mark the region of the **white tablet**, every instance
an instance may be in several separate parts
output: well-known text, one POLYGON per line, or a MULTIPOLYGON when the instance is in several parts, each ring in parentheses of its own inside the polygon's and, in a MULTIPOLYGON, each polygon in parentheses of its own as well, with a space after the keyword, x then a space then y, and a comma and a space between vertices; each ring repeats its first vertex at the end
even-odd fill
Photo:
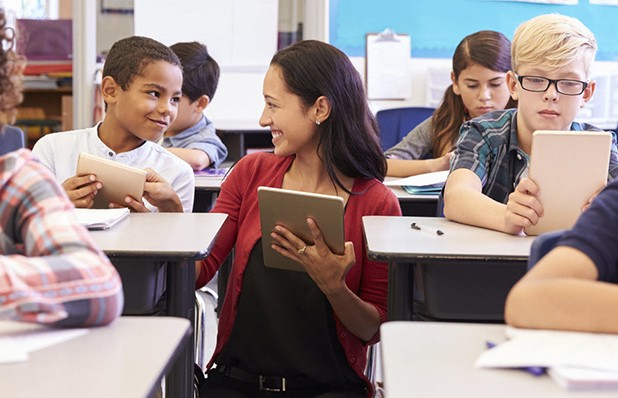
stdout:
POLYGON ((334 253, 343 254, 344 250, 344 202, 342 197, 266 187, 258 187, 258 193, 264 262, 268 267, 305 272, 302 265, 281 255, 271 248, 273 241, 271 235, 276 225, 281 225, 291 230, 295 235, 299 237, 308 245, 313 245, 312 236, 306 222, 307 217, 314 218, 321 231, 325 242, 334 253))
POLYGON ((537 184, 540 190, 540 200, 543 206, 544 214, 536 225, 525 229, 527 235, 536 235, 546 232, 571 228, 582 212, 582 208, 593 194, 603 188, 607 183, 609 163, 612 141, 610 132, 578 131, 536 131, 533 135, 529 171, 529 178, 537 184))
POLYGON ((144 186, 146 179, 146 171, 141 169, 129 166, 113 161, 85 153, 80 153, 77 166, 77 175, 95 174, 97 181, 101 182, 103 186, 98 192, 95 198, 93 208, 109 208, 109 202, 123 204, 125 196, 130 196, 137 200, 142 199, 144 186))

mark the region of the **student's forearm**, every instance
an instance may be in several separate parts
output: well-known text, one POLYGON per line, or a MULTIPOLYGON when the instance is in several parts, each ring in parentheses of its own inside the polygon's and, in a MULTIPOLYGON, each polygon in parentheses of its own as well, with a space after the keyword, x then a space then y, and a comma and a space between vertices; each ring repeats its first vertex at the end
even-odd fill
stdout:
POLYGON ((430 165, 427 160, 411 160, 391 159, 387 159, 387 175, 393 177, 397 177, 401 178, 431 172, 430 165))
POLYGON ((197 149, 175 148, 167 148, 169 152, 170 152, 184 160, 195 170, 201 170, 211 165, 212 162, 210 158, 206 153, 202 151, 197 149))
POLYGON ((517 327, 567 330, 606 333, 618 333, 618 318, 611 315, 611 309, 618 308, 618 286, 602 282, 570 278, 556 278, 552 279, 533 280, 520 283, 513 288, 508 297, 505 309, 505 319, 508 324, 517 327))
POLYGON ((464 187, 454 187, 456 188, 446 190, 444 200, 444 213, 446 218, 462 223, 505 232, 510 232, 505 230, 505 217, 506 205, 499 203, 480 192, 464 187))
POLYGON ((380 317, 376 308, 371 304, 364 301, 345 286, 338 291, 329 293, 327 297, 336 315, 347 329, 363 341, 368 341, 376 334, 379 329, 380 323, 380 317))

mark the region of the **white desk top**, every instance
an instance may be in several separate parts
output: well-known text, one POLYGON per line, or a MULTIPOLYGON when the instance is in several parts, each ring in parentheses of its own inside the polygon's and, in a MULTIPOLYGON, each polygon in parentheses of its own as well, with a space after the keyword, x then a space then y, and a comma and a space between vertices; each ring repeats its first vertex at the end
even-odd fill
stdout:
MULTIPOLYGON (((87 334, 65 342, 40 350, 32 352, 27 362, 0 365, 1 396, 15 398, 43 397, 56 398, 80 397, 99 398, 122 397, 146 397, 151 394, 179 352, 179 347, 185 344, 190 337, 190 323, 187 319, 162 317, 122 317, 109 326, 89 329, 87 334)), ((11 330, 31 330, 40 326, 28 324, 17 324, 13 322, 0 322, 0 336, 3 328, 11 327, 11 330)))
POLYGON ((227 216, 226 214, 210 213, 131 213, 128 218, 108 230, 90 232, 97 246, 108 255, 140 256, 155 257, 162 259, 166 257, 189 259, 204 258, 208 253, 217 235, 227 216))
POLYGON ((450 221, 444 218, 422 217, 364 216, 363 222, 369 255, 373 259, 392 261, 401 261, 423 259, 482 259, 491 258, 497 260, 505 259, 524 260, 528 257, 533 237, 515 236, 487 229, 469 226, 450 221), (412 222, 435 229, 439 229, 445 233, 440 236, 429 230, 415 230, 410 227, 412 222))
POLYGON ((381 348, 386 396, 390 398, 429 397, 471 397, 480 398, 541 397, 545 398, 560 397, 574 397, 581 398, 614 396, 615 392, 578 391, 570 392, 563 389, 546 375, 537 377, 520 370, 488 369, 476 369, 473 364, 477 358, 486 348, 486 341, 503 342, 505 325, 450 323, 416 322, 388 322, 381 326, 381 348))

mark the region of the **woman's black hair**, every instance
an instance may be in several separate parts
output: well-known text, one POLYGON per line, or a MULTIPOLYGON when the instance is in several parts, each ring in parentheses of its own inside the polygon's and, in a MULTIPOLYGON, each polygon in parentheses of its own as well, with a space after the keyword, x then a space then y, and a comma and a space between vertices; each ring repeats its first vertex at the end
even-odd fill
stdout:
POLYGON ((351 194, 336 176, 336 169, 348 177, 365 179, 376 178, 382 182, 386 172, 386 162, 379 141, 379 130, 375 119, 368 106, 361 77, 345 54, 331 45, 316 40, 306 40, 294 44, 276 53, 270 64, 279 67, 288 90, 299 97, 306 107, 311 107, 320 96, 324 96, 330 101, 331 109, 329 117, 321 123, 318 151, 333 182, 351 194))

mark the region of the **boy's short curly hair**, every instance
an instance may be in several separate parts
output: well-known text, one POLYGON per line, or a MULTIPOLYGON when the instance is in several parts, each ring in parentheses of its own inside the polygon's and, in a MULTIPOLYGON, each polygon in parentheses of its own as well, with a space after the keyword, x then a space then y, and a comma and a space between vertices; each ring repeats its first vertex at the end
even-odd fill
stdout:
POLYGON ((512 44, 512 70, 516 73, 521 65, 541 66, 558 69, 572 62, 579 57, 583 58, 586 77, 589 77, 591 66, 594 60, 597 49, 597 44, 594 34, 581 22, 575 18, 559 14, 544 14, 531 19, 521 24, 516 30, 512 44))
POLYGON ((217 63, 208 52, 207 48, 204 44, 197 42, 183 42, 174 44, 170 47, 180 59, 183 67, 183 81, 182 92, 193 102, 203 95, 207 95, 211 101, 217 89, 220 74, 220 70, 217 63))
POLYGON ((161 43, 153 39, 140 36, 132 36, 119 40, 113 44, 106 57, 103 70, 103 77, 111 76, 123 90, 127 90, 135 76, 141 76, 145 68, 149 65, 157 61, 164 61, 182 68, 181 62, 174 52, 168 47, 161 43))

